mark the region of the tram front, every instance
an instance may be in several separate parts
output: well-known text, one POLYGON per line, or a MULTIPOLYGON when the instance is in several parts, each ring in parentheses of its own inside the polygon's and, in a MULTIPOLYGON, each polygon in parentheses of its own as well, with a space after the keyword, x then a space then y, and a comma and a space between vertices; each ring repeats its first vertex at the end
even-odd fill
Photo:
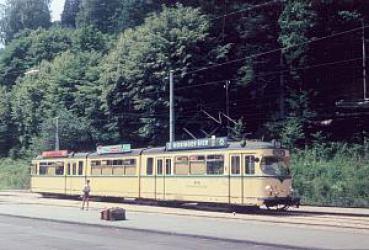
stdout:
POLYGON ((300 198, 296 196, 294 191, 292 187, 292 178, 290 170, 289 165, 290 158, 288 150, 280 149, 273 149, 270 154, 266 154, 262 156, 260 163, 260 167, 263 178, 263 184, 264 188, 262 198, 260 198, 260 202, 267 207, 286 208, 290 206, 294 206, 298 207, 300 203, 300 198))

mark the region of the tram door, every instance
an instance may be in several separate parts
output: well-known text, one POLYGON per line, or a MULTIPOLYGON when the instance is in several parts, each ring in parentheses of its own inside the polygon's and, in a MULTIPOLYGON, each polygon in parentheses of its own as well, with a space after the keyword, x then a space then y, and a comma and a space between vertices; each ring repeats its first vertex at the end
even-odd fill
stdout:
POLYGON ((65 188, 67 196, 72 194, 73 184, 73 177, 72 179, 73 173, 73 164, 76 164, 72 161, 68 161, 66 164, 66 175, 65 188))
POLYGON ((164 170, 165 159, 163 158, 156 158, 156 166, 155 189, 155 196, 157 200, 163 200, 165 195, 164 196, 165 178, 165 168, 164 170))
POLYGON ((243 202, 243 184, 242 165, 242 161, 241 154, 231 154, 229 160, 229 167, 230 165, 229 172, 230 176, 229 181, 229 202, 232 204, 242 204, 243 202))
POLYGON ((65 184, 66 192, 67 195, 79 195, 84 184, 83 170, 84 166, 84 162, 81 160, 72 160, 67 162, 66 167, 66 180, 65 184))
POLYGON ((243 182, 242 187, 243 185, 243 204, 254 204, 257 200, 259 190, 260 186, 259 184, 260 180, 259 178, 255 178, 255 165, 257 161, 256 157, 254 155, 246 154, 242 154, 242 171, 243 179, 242 177, 243 182))

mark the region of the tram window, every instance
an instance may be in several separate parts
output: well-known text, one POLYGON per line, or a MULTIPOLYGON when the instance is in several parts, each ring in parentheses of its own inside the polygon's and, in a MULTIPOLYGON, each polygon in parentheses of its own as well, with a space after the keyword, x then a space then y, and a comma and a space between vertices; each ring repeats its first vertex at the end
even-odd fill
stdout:
POLYGON ((39 166, 39 175, 47 175, 48 169, 47 163, 43 162, 41 162, 39 166))
POLYGON ((255 157, 253 156, 245 156, 245 174, 250 175, 256 174, 255 173, 255 157))
POLYGON ((64 175, 64 163, 62 162, 57 162, 55 165, 55 175, 64 175))
POLYGON ((157 169, 157 175, 162 175, 163 173, 163 161, 162 159, 158 159, 157 162, 157 167, 156 165, 157 169))
POLYGON ((153 175, 153 158, 147 158, 146 171, 146 175, 153 175))
POLYGON ((101 166, 92 166, 91 173, 93 175, 101 175, 101 166))
POLYGON ((175 166, 174 170, 175 174, 180 175, 188 175, 189 173, 189 166, 188 157, 186 156, 177 156, 175 160, 175 166))
POLYGON ((113 166, 111 165, 102 165, 101 168, 102 175, 112 175, 113 171, 113 166))
POLYGON ((56 175, 55 174, 55 166, 51 165, 52 166, 48 166, 47 171, 47 175, 52 176, 56 175))
POLYGON ((114 172, 111 174, 116 175, 124 175, 124 166, 114 165, 112 171, 114 172))
POLYGON ((203 175, 206 173, 206 169, 205 156, 201 155, 200 156, 196 155, 197 156, 190 156, 190 173, 193 175, 203 175))
POLYGON ((171 175, 172 174, 171 165, 171 159, 166 159, 166 175, 171 175))
POLYGON ((125 171, 125 175, 136 175, 136 160, 134 159, 128 159, 123 161, 125 171))
POLYGON ((69 163, 67 163, 67 175, 71 175, 71 164, 69 163))
POLYGON ((113 160, 112 174, 115 175, 124 175, 124 171, 123 160, 113 160))
POLYGON ((208 155, 207 158, 207 174, 210 175, 223 175, 224 173, 224 156, 222 155, 208 155))
POLYGON ((231 174, 235 175, 239 175, 241 171, 240 170, 240 165, 241 167, 240 160, 240 156, 231 156, 231 174))
POLYGON ((83 161, 79 161, 78 165, 79 163, 78 168, 78 175, 83 175, 83 164, 84 166, 83 161))
POLYGON ((76 175, 77 173, 77 165, 78 164, 74 163, 72 165, 72 175, 76 175))
POLYGON ((37 175, 37 164, 32 164, 31 167, 31 175, 37 175))
POLYGON ((113 166, 122 166, 123 164, 123 160, 113 160, 112 163, 113 166))
POLYGON ((101 161, 91 161, 91 166, 100 166, 101 165, 101 161))

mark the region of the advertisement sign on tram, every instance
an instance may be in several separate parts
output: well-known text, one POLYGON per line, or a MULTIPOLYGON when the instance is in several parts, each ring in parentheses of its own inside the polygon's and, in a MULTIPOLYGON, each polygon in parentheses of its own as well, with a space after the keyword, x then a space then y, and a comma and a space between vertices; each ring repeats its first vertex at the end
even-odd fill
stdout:
POLYGON ((97 148, 97 154, 106 154, 123 153, 130 152, 131 150, 131 145, 129 144, 121 144, 117 145, 101 146, 99 146, 97 148))
POLYGON ((42 152, 42 157, 47 158, 51 158, 64 157, 68 156, 68 150, 58 150, 56 151, 46 151, 42 152))

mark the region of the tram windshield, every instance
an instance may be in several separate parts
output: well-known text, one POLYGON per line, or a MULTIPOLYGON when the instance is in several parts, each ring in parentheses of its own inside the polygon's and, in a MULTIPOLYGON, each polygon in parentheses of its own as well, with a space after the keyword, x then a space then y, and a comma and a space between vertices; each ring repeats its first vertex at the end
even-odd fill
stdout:
POLYGON ((267 175, 282 176, 286 176, 290 175, 290 171, 288 165, 283 160, 283 159, 271 156, 269 157, 263 157, 261 161, 261 169, 263 173, 267 175))

